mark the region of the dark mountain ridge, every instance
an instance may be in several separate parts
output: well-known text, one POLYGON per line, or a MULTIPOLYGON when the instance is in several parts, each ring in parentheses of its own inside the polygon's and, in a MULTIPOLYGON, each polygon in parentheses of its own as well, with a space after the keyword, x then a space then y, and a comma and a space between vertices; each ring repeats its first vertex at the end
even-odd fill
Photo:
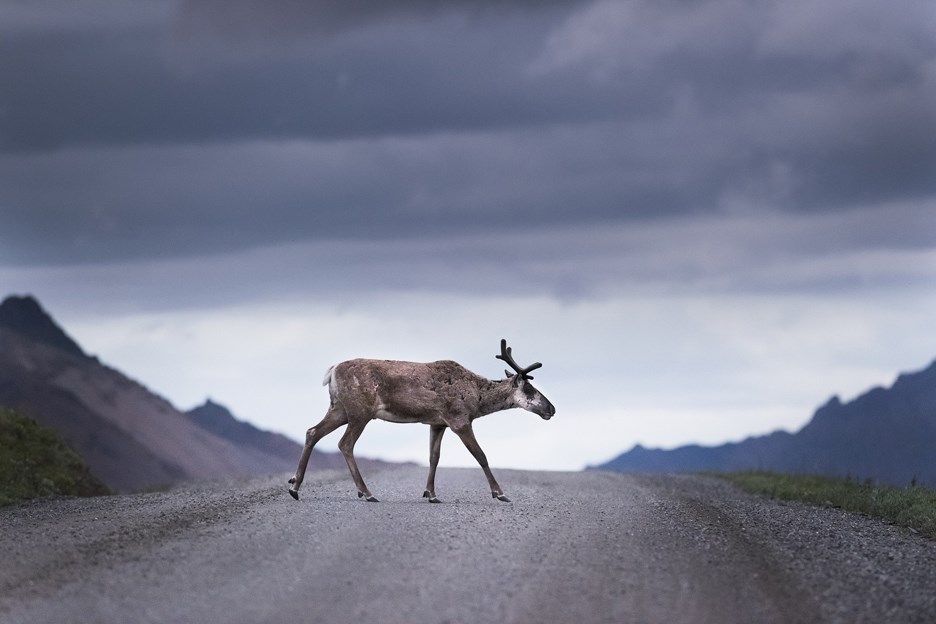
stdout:
POLYGON ((614 459, 594 468, 632 472, 670 472, 758 470, 873 479, 884 483, 904 485, 914 481, 936 487, 936 360, 922 371, 900 375, 890 388, 875 387, 845 404, 836 396, 816 410, 810 422, 796 433, 779 432, 713 447, 686 446, 670 450, 647 449, 638 445, 614 459))
POLYGON ((21 335, 34 341, 48 345, 76 356, 85 356, 84 352, 76 342, 61 329, 32 296, 10 296, 0 303, 0 326, 14 331, 21 335))
MULTIPOLYGON (((278 472, 288 475, 294 470, 302 446, 286 438, 238 421, 224 409, 225 417, 198 418, 183 413, 141 384, 89 356, 54 321, 33 297, 10 297, 0 304, 0 406, 13 409, 54 430, 89 465, 92 474, 112 490, 125 492, 168 485, 187 480, 257 475, 278 472)), ((337 453, 315 452, 312 457, 310 469, 344 467, 344 459, 337 453)), ((209 409, 223 408, 211 403, 209 409)))

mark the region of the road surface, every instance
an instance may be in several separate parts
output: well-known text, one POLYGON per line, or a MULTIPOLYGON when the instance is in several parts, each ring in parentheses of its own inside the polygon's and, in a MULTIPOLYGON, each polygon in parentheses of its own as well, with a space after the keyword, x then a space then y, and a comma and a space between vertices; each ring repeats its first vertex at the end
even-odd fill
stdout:
POLYGON ((931 622, 936 620, 936 543, 902 529, 838 510, 779 503, 747 495, 718 480, 686 476, 650 477, 597 472, 570 473, 494 470, 513 503, 492 500, 480 469, 441 469, 436 482, 443 504, 427 504, 421 497, 426 469, 406 465, 365 475, 380 504, 360 501, 345 471, 310 473, 297 503, 286 492, 286 476, 241 482, 201 484, 164 492, 85 499, 40 500, 0 510, 0 623, 159 622, 251 623, 272 622, 490 623, 753 622, 931 622))

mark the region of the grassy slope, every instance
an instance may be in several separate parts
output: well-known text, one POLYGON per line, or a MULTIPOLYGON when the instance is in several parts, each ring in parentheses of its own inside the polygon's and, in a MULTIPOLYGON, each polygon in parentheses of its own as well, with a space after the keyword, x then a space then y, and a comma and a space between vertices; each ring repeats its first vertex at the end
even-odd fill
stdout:
POLYGON ((858 483, 853 480, 801 475, 792 475, 758 472, 741 472, 737 473, 715 473, 711 475, 725 479, 750 492, 785 500, 795 500, 822 506, 830 506, 864 514, 901 526, 907 527, 936 540, 936 491, 914 486, 904 488, 876 486, 870 483, 858 483))
POLYGON ((0 408, 0 507, 35 497, 54 495, 67 495, 88 496, 108 493, 107 488, 91 475, 87 467, 78 455, 64 444, 53 431, 11 410, 0 408))

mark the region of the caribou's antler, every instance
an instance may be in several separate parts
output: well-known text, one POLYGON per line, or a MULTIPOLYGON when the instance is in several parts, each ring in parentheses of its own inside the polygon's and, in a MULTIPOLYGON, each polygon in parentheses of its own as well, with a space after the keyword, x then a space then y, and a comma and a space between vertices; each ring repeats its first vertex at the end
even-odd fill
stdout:
MULTIPOLYGON (((501 354, 496 356, 495 357, 504 361, 523 379, 533 379, 533 377, 528 373, 539 368, 543 365, 537 362, 525 368, 521 368, 514 360, 512 354, 512 350, 509 346, 508 348, 506 339, 501 339, 501 354)), ((509 372, 507 376, 511 376, 509 372)))

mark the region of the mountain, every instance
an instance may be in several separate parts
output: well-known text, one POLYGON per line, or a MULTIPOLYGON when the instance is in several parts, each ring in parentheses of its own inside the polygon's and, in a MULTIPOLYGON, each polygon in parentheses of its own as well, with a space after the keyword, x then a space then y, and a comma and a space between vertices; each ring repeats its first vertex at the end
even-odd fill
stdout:
MULTIPOLYGON (((199 419, 183 413, 136 381, 86 355, 79 345, 62 330, 33 297, 10 297, 0 304, 0 406, 14 409, 53 430, 86 461, 93 474, 112 490, 124 492, 162 486, 186 480, 292 472, 299 458, 299 445, 255 430, 253 439, 267 442, 249 442, 202 425, 199 419)), ((315 452, 309 469, 345 466, 341 455, 315 452)))
POLYGON ((84 352, 74 340, 65 333, 43 309, 35 299, 29 296, 10 296, 0 303, 0 328, 9 329, 33 341, 47 345, 79 357, 85 357, 84 352))
POLYGON ((936 487, 936 361, 923 371, 900 375, 890 388, 874 388, 845 404, 836 396, 817 409, 809 423, 796 433, 780 432, 714 447, 686 446, 671 450, 648 449, 638 446, 610 461, 594 468, 630 472, 668 472, 761 470, 873 479, 883 483, 906 485, 912 481, 936 487))
MULTIPOLYGON (((187 416, 201 428, 217 436, 239 445, 255 449, 277 457, 289 458, 288 470, 294 470, 303 446, 281 434, 261 430, 247 422, 239 420, 225 407, 210 400, 203 404, 186 412, 187 416)), ((312 456, 316 461, 312 467, 343 469, 348 465, 339 453, 322 453, 315 451, 312 456)), ((375 460, 361 459, 359 464, 363 465, 375 460)))

